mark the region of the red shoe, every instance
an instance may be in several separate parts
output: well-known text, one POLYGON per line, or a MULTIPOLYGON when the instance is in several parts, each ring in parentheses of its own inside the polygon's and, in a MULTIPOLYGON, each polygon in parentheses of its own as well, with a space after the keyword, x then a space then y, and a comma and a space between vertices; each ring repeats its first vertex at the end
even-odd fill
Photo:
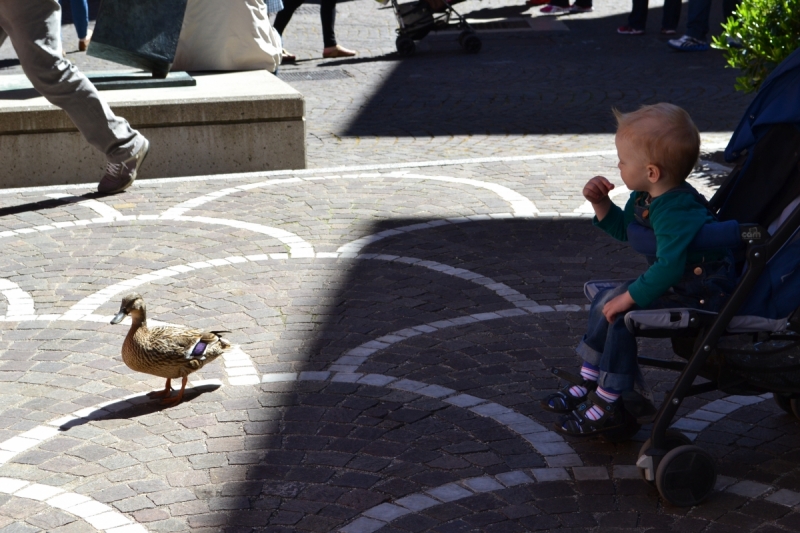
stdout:
POLYGON ((622 26, 617 28, 617 33, 624 35, 642 35, 646 32, 642 29, 637 29, 630 27, 626 26, 622 26))
POLYGON ((540 12, 545 14, 554 15, 566 13, 570 13, 570 7, 563 7, 555 5, 549 4, 540 9, 540 12))
POLYGON ((537 6, 544 5, 549 3, 549 0, 526 0, 526 4, 529 6, 537 6))

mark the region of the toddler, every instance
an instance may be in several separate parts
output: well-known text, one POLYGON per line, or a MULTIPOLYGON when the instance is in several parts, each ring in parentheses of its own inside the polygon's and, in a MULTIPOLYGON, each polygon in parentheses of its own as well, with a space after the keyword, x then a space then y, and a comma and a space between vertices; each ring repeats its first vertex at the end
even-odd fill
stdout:
POLYGON ((642 275, 617 287, 598 292, 591 305, 586 333, 576 350, 584 361, 579 377, 566 375, 573 384, 542 399, 542 406, 549 411, 566 414, 556 424, 556 430, 569 435, 587 436, 625 427, 627 423, 620 401, 621 393, 632 390, 638 370, 636 337, 625 328, 624 315, 629 310, 681 307, 718 311, 735 286, 735 273, 730 251, 725 249, 697 252, 687 249, 702 226, 715 220, 704 197, 685 182, 699 156, 700 138, 696 126, 684 110, 671 104, 659 103, 625 114, 614 111, 618 125, 615 141, 621 179, 632 192, 624 208, 620 209, 608 197, 614 185, 599 175, 588 181, 582 193, 593 206, 595 213, 594 224, 618 240, 626 241, 628 224, 634 223, 653 229, 657 246, 656 257, 647 259, 651 266, 642 275))

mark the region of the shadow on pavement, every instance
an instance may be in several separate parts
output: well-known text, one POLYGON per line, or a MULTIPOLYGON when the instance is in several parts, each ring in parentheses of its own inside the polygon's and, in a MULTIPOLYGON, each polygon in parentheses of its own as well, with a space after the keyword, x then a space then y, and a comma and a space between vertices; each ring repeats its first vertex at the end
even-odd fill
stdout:
MULTIPOLYGON (((541 455, 507 426, 431 397, 382 386, 322 380, 261 384, 260 408, 251 410, 260 421, 244 424, 248 437, 233 478, 222 488, 225 496, 238 501, 239 512, 220 510, 198 519, 198 525, 224 523, 228 532, 259 522, 271 531, 335 531, 370 507, 434 487, 466 478, 547 466, 541 455)), ((449 223, 395 233, 364 248, 338 286, 329 288, 331 305, 319 315, 329 317, 308 336, 297 360, 305 359, 307 370, 324 371, 354 348, 402 329, 482 313, 521 309, 500 294, 510 295, 504 289, 470 281, 470 276, 456 276, 441 266, 470 270, 542 304, 585 303, 581 285, 590 278, 631 277, 644 263, 623 245, 603 236, 587 219, 533 220, 508 219, 449 223)), ((539 315, 520 313, 452 327, 443 326, 389 345, 368 357, 355 372, 382 375, 447 387, 508 406, 549 427, 553 417, 538 408, 540 396, 557 385, 548 370, 550 366, 575 367, 574 345, 583 323, 582 314, 546 313, 539 315)), ((631 464, 637 443, 621 445, 601 444, 594 453, 609 464, 631 464)), ((452 520, 444 511, 423 515, 416 531, 445 531, 436 527, 452 520)), ((398 219, 376 223, 364 230, 373 235, 429 220, 398 219)), ((517 531, 520 527, 513 518, 505 531, 517 531)), ((296 343, 301 332, 295 329, 290 336, 296 343)), ((559 518, 553 518, 552 529, 559 527, 559 518)))
MULTIPOLYGON (((649 10, 648 34, 640 36, 618 35, 615 28, 627 23, 627 14, 594 19, 574 15, 558 17, 571 31, 551 31, 479 32, 484 47, 478 55, 465 54, 456 43, 457 32, 432 33, 419 43, 417 54, 401 61, 344 130, 345 136, 421 136, 503 134, 567 134, 612 133, 615 127, 611 109, 631 110, 643 104, 667 101, 684 107, 693 117, 701 131, 732 131, 752 96, 734 91, 735 71, 727 68, 721 52, 683 53, 670 49, 665 42, 674 36, 660 36, 661 8, 649 10)), ((495 18, 519 15, 521 8, 505 7, 496 9, 481 9, 464 15, 468 17, 495 18)), ((721 15, 712 10, 712 27, 718 27, 721 15)), ((685 8, 679 31, 685 26, 685 8)), ((384 56, 379 60, 389 60, 393 56, 384 56)))
POLYGON ((103 408, 111 412, 105 415, 94 417, 78 418, 58 427, 60 431, 67 432, 72 428, 81 426, 89 422, 100 420, 127 420, 178 407, 186 402, 190 402, 203 394, 212 392, 220 388, 220 385, 214 384, 205 384, 195 387, 187 387, 181 403, 174 406, 170 406, 162 404, 160 399, 154 398, 139 404, 126 408, 117 410, 118 404, 126 403, 125 400, 115 403, 110 404, 103 408))

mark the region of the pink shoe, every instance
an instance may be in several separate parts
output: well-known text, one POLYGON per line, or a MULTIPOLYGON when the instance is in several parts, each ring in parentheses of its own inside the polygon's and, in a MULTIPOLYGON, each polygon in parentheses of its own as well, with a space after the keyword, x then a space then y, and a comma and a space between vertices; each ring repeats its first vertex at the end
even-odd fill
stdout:
POLYGON ((642 29, 638 29, 627 26, 622 26, 617 28, 617 33, 624 35, 642 35, 646 32, 642 29))

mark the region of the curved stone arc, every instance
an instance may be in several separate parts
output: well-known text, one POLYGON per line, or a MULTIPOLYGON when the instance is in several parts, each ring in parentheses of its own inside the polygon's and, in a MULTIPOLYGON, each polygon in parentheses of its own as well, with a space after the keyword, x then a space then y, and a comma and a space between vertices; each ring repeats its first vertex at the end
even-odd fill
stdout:
POLYGON ((173 216, 166 217, 157 215, 124 215, 114 218, 107 217, 60 222, 15 230, 0 231, 0 238, 73 227, 80 227, 94 224, 111 223, 121 221, 186 221, 214 225, 220 225, 243 229, 267 235, 273 237, 289 248, 289 253, 294 257, 313 257, 314 251, 312 245, 300 237, 290 232, 278 228, 230 219, 206 217, 195 217, 173 216))
POLYGON ((6 315, 0 318, 3 318, 12 320, 29 319, 36 316, 35 304, 33 299, 27 292, 23 290, 16 283, 0 277, 0 291, 7 300, 7 310, 6 315))
POLYGON ((111 507, 84 495, 65 491, 57 487, 15 478, 0 477, 0 493, 7 494, 11 496, 38 501, 54 508, 62 510, 86 522, 96 529, 108 533, 146 533, 150 531, 144 526, 137 523, 111 507))
POLYGON ((496 213, 498 214, 477 215, 465 217, 455 217, 444 219, 438 219, 390 229, 356 239, 339 247, 336 253, 359 253, 363 247, 383 239, 400 234, 443 226, 444 225, 465 223, 478 221, 510 219, 516 216, 510 213, 496 213))
POLYGON ((162 219, 169 220, 198 222, 211 225, 223 225, 246 230, 267 235, 278 240, 289 248, 289 253, 292 257, 299 258, 315 257, 313 246, 302 238, 292 233, 282 229, 255 223, 246 222, 230 219, 224 219, 211 217, 193 216, 176 216, 174 217, 161 217, 162 219))
POLYGON ((182 216, 188 211, 209 202, 228 195, 257 188, 292 183, 323 181, 338 179, 385 178, 424 180, 437 181, 470 185, 474 187, 490 190, 509 203, 515 216, 535 216, 540 212, 531 200, 507 187, 498 184, 477 180, 444 176, 428 176, 398 172, 364 176, 359 175, 343 176, 339 175, 310 178, 299 178, 275 179, 224 189, 183 202, 164 212, 161 216, 170 217, 177 217, 182 216))
POLYGON ((537 422, 511 408, 445 387, 387 375, 324 371, 311 371, 298 373, 282 373, 266 374, 261 377, 263 383, 302 381, 323 381, 352 383, 382 387, 404 391, 439 400, 457 407, 466 409, 480 416, 491 418, 501 425, 525 439, 545 460, 550 467, 579 466, 583 464, 580 458, 569 444, 557 433, 547 429, 537 422))
MULTIPOLYGON (((76 320, 94 313, 99 307, 107 302, 114 296, 155 280, 173 277, 183 273, 199 269, 253 261, 260 261, 272 259, 287 259, 299 257, 332 258, 328 255, 323 256, 315 254, 309 256, 281 254, 260 254, 247 256, 235 256, 172 266, 136 276, 128 280, 116 283, 80 300, 58 319, 65 320, 76 320)), ((535 309, 542 308, 553 309, 547 306, 543 306, 504 284, 474 272, 433 261, 428 261, 416 258, 381 254, 351 254, 348 258, 386 261, 418 266, 460 278, 485 287, 519 308, 528 308, 535 309)))
POLYGON ((87 199, 81 196, 76 196, 63 193, 54 193, 45 195, 51 198, 60 199, 67 203, 76 203, 92 210, 102 217, 106 218, 117 219, 124 216, 121 212, 110 206, 97 200, 91 199, 87 199))
POLYGON ((355 372, 370 356, 379 351, 418 335, 427 334, 442 329, 457 327, 468 324, 500 319, 529 314, 535 314, 556 311, 551 306, 539 306, 535 308, 528 308, 524 309, 514 308, 491 312, 477 313, 456 318, 441 320, 401 329, 363 343, 355 348, 349 350, 342 356, 331 364, 327 370, 337 372, 355 372))

